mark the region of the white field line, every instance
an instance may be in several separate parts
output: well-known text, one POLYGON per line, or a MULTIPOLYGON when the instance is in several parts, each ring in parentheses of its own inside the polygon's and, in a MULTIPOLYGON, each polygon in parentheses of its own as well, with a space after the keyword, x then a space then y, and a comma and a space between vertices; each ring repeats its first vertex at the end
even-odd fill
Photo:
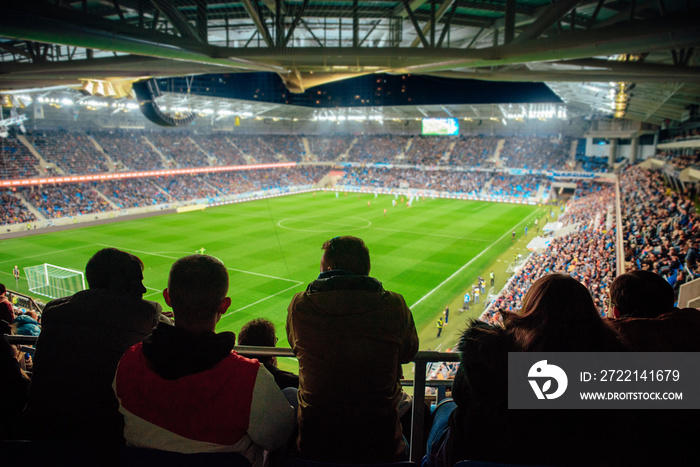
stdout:
MULTIPOLYGON (((483 250, 477 255, 447 278, 437 286, 422 297, 408 308, 412 309, 434 293, 435 291, 439 289, 448 282, 468 267, 477 259, 490 249, 497 243, 505 237, 511 234, 511 228, 500 237, 494 242, 483 250)), ((527 217, 513 227, 512 230, 516 230, 519 226, 530 219, 534 215, 540 211, 536 211, 536 212, 527 217)))
MULTIPOLYGON (((243 310, 281 294, 282 294, 304 283, 300 281, 263 274, 250 271, 246 271, 233 268, 227 268, 227 270, 264 277, 272 279, 285 281, 295 283, 291 286, 274 294, 268 296, 255 302, 248 304, 236 310, 228 312, 232 314, 238 311, 243 310)), ((149 252, 131 249, 131 251, 141 254, 156 256, 176 260, 180 258, 176 257, 149 252)), ((158 292, 147 294, 146 297, 156 295, 162 293, 162 291, 158 291, 158 292)), ((101 246, 110 247, 111 245, 100 244, 101 246)), ((222 318, 230 315, 227 312, 222 318)))
MULTIPOLYGON (((17 259, 0 261, 0 264, 9 263, 16 263, 21 262, 27 259, 38 257, 46 256, 53 253, 43 253, 27 256, 23 256, 20 261, 17 259)), ((74 248, 61 249, 60 252, 62 252, 74 250, 84 248, 92 247, 94 245, 82 245, 84 246, 72 247, 74 248)))
POLYGON ((284 293, 294 288, 303 283, 299 281, 298 283, 292 286, 273 294, 249 304, 225 314, 222 317, 222 319, 234 313, 245 309, 260 303, 276 296, 284 293))
MULTIPOLYGON (((246 274, 254 275, 272 279, 295 283, 295 286, 301 284, 302 282, 296 280, 274 276, 264 274, 251 271, 242 270, 229 267, 227 267, 227 270, 238 272, 246 274)), ((127 250, 142 254, 161 257, 164 258, 176 260, 180 258, 161 254, 143 251, 132 249, 127 249, 127 250)), ((111 247, 113 246, 101 244, 100 246, 111 247)))
POLYGON ((471 239, 467 237, 460 236, 456 236, 440 234, 433 233, 413 232, 408 231, 404 230, 383 228, 373 228, 372 230, 386 231, 393 232, 405 233, 418 236, 429 237, 437 237, 455 239, 462 239, 475 242, 486 243, 490 243, 490 240, 471 239))

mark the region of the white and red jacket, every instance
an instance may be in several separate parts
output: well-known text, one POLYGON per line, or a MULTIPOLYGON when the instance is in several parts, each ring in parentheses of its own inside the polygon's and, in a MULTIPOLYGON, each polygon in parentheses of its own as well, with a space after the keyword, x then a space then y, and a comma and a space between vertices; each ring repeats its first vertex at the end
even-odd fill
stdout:
POLYGON ((265 464, 266 453, 279 447, 287 441, 293 429, 294 417, 293 410, 268 371, 258 361, 245 358, 232 351, 211 368, 172 379, 165 378, 157 373, 143 351, 143 344, 137 344, 129 349, 121 359, 114 379, 114 388, 125 423, 124 437, 129 445, 184 453, 205 452, 238 452, 245 456, 254 467, 261 467, 265 464))

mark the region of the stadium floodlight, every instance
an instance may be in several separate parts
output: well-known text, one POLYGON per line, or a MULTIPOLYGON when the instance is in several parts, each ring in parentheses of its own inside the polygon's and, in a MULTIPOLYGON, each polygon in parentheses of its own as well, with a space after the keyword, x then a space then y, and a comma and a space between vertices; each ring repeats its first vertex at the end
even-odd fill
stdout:
POLYGON ((23 268, 31 292, 54 299, 71 295, 85 289, 85 280, 83 272, 71 269, 44 263, 45 264, 23 268))

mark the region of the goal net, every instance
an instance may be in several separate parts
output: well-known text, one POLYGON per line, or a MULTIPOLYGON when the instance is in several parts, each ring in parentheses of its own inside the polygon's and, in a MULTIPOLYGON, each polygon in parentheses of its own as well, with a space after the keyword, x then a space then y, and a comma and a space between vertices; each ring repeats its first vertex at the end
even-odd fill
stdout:
POLYGON ((51 298, 58 298, 68 296, 85 289, 85 281, 83 272, 45 263, 41 265, 24 268, 25 276, 28 280, 29 288, 31 292, 51 298))

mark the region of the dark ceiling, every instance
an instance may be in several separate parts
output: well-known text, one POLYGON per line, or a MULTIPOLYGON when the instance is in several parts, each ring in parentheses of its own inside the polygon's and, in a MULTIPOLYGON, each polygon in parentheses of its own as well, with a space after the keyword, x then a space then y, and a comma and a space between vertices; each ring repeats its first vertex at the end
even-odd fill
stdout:
POLYGON ((545 83, 568 105, 580 113, 611 115, 616 102, 620 117, 657 124, 670 120, 680 120, 687 105, 700 103, 700 71, 698 53, 700 42, 700 0, 491 0, 477 1, 455 0, 324 0, 253 0, 231 1, 203 0, 28 0, 7 2, 0 17, 0 91, 63 85, 79 86, 85 79, 171 77, 205 74, 261 72, 277 73, 289 91, 299 93, 323 84, 376 73, 509 82, 545 83))

